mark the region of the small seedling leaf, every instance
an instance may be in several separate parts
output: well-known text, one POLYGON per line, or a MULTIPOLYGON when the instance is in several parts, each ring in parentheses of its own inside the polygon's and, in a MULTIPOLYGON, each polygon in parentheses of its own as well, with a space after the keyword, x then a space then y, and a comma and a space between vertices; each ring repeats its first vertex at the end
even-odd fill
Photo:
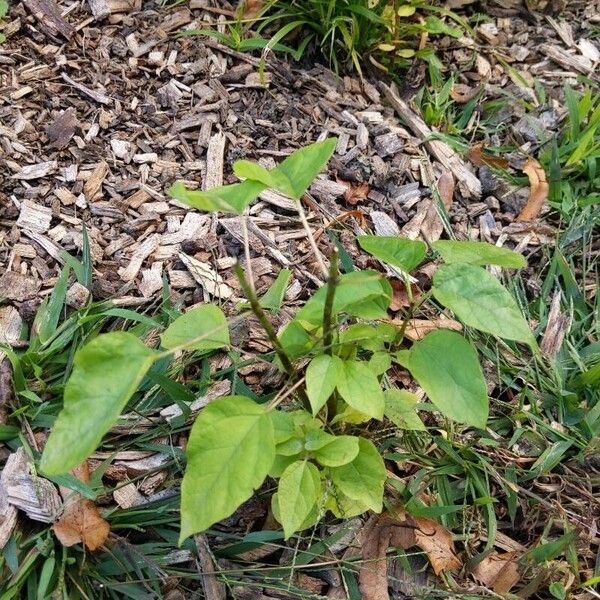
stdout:
POLYGON ((203 531, 215 523, 231 515, 261 485, 274 462, 275 448, 273 421, 264 407, 243 396, 227 396, 213 401, 204 408, 192 427, 187 448, 188 462, 181 489, 181 524, 180 543, 193 533, 203 531))
POLYGON ((353 461, 340 467, 334 467, 329 470, 332 481, 347 498, 364 503, 366 507, 376 512, 381 512, 382 506, 384 485, 386 478, 386 471, 384 462, 377 449, 372 442, 364 438, 359 438, 359 452, 353 461))
POLYGON ((520 254, 509 249, 496 246, 492 244, 482 242, 472 241, 438 240, 432 244, 433 248, 439 253, 444 261, 449 264, 462 263, 460 264, 487 265, 495 265, 507 268, 521 268, 527 265, 525 258, 520 254))
POLYGON ((289 465, 282 474, 279 483, 277 495, 278 496, 279 518, 284 530, 284 536, 287 541, 299 529, 314 509, 321 492, 320 474, 318 468, 313 464, 305 460, 300 460, 289 465))
POLYGON ((456 421, 479 427, 485 427, 488 415, 488 401, 486 383, 474 348, 461 334, 447 330, 439 330, 431 333, 411 347, 408 363, 408 368, 436 407, 446 416, 456 421))
POLYGON ((323 354, 316 357, 311 361, 306 371, 306 390, 312 409, 313 415, 316 415, 326 402, 333 392, 337 385, 344 367, 342 360, 336 356, 331 356, 323 354))
POLYGON ((344 435, 346 436, 333 436, 331 440, 312 453, 319 464, 328 467, 338 467, 349 463, 356 458, 359 452, 359 437, 344 435))
POLYGON ((154 361, 157 353, 147 347, 133 334, 122 332, 112 332, 97 337, 77 352, 74 359, 74 369, 65 387, 63 408, 53 426, 42 456, 40 470, 49 475, 63 474, 83 462, 99 445, 103 436, 115 422, 154 361))
POLYGON ((344 401, 351 407, 380 421, 383 417, 384 407, 384 399, 380 384, 376 376, 366 363, 360 361, 350 360, 343 363, 343 367, 338 379, 337 388, 344 401))
POLYGON ((207 304, 195 308, 178 317, 161 335, 162 345, 169 350, 185 345, 187 350, 206 351, 226 347, 230 344, 229 332, 226 317, 220 308, 211 304, 207 304))
POLYGON ((422 241, 405 239, 394 236, 363 235, 357 238, 359 245, 367 252, 385 263, 398 268, 406 272, 409 272, 421 263, 425 256, 427 248, 426 244, 422 241))
POLYGON ((440 267, 433 276, 433 295, 442 304, 453 311, 464 324, 499 337, 535 345, 533 335, 515 300, 494 276, 481 267, 467 264, 452 264, 440 267))

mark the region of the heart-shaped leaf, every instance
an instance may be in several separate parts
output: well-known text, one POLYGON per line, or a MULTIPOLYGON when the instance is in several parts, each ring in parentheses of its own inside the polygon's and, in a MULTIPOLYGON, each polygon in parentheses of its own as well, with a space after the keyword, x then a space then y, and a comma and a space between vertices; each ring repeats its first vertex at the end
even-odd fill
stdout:
POLYGON ((319 470, 315 465, 305 460, 299 460, 288 466, 283 472, 279 481, 277 496, 278 496, 279 518, 284 530, 285 539, 289 539, 302 525, 314 509, 321 492, 321 483, 319 470))
POLYGON ((406 390, 393 389, 389 389, 384 391, 385 405, 385 416, 399 428, 405 430, 413 430, 422 431, 426 429, 417 412, 416 407, 418 400, 416 395, 406 390))
POLYGON ((532 347, 536 345, 533 335, 515 300, 496 278, 481 267, 468 264, 452 264, 440 267, 433 276, 433 295, 442 304, 453 311, 464 324, 502 338, 529 343, 532 347))
POLYGON ((210 402, 202 411, 192 427, 187 447, 188 462, 181 489, 181 524, 180 543, 191 534, 203 531, 215 523, 231 515, 242 502, 246 501, 265 479, 275 459, 275 447, 273 421, 264 407, 243 396, 227 396, 210 402))
POLYGON ((404 355, 403 362, 437 408, 446 416, 454 420, 481 428, 485 427, 488 416, 488 399, 485 379, 474 348, 461 334, 449 330, 438 330, 431 333, 413 345, 408 354, 404 355))
POLYGON ((80 464, 98 447, 104 435, 117 420, 127 402, 134 393, 158 354, 144 345, 135 335, 123 332, 113 332, 98 336, 75 354, 73 371, 64 389, 64 405, 55 422, 45 446, 40 465, 41 471, 48 475, 63 474, 80 464))
POLYGON ((222 348, 228 346, 230 342, 229 333, 226 317, 220 308, 211 304, 207 304, 195 308, 178 317, 161 335, 162 345, 169 350, 187 344, 186 350, 191 350, 203 351, 222 348))
POLYGON ((380 384, 376 376, 366 363, 359 361, 349 360, 343 362, 343 368, 338 378, 337 388, 344 401, 351 407, 380 421, 383 417, 384 407, 384 399, 380 384))
POLYGON ((319 412, 333 392, 338 382, 341 373, 343 369, 343 363, 340 357, 321 354, 312 359, 306 371, 306 390, 314 416, 319 412))

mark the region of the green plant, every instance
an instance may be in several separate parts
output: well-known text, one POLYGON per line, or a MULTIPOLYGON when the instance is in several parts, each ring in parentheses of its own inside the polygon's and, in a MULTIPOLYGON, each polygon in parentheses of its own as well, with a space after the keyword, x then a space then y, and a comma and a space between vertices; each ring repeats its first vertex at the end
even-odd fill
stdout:
MULTIPOLYGON (((240 215, 262 190, 270 187, 294 200, 323 269, 326 284, 314 293, 278 335, 266 311, 279 308, 283 294, 279 277, 275 289, 258 299, 250 277, 237 264, 235 271, 252 311, 265 331, 275 352, 274 361, 287 376, 287 384, 267 403, 260 404, 242 394, 222 397, 205 406, 192 427, 187 447, 188 462, 182 486, 180 542, 232 514, 269 476, 279 482, 272 499, 273 514, 283 527, 286 538, 318 521, 328 511, 341 518, 382 509, 387 469, 365 423, 387 418, 402 430, 421 430, 425 427, 418 414, 419 403, 416 395, 389 385, 386 374, 395 362, 409 371, 439 413, 455 421, 483 430, 489 417, 486 384, 475 349, 467 337, 450 330, 436 330, 409 346, 404 334, 413 312, 431 297, 453 312, 465 325, 498 337, 528 344, 537 356, 537 343, 512 296, 484 267, 488 264, 515 269, 526 265, 522 256, 506 249, 474 242, 438 241, 432 245, 444 262, 435 273, 431 290, 413 302, 401 323, 389 322, 387 313, 392 293, 388 280, 376 271, 355 271, 340 275, 335 252, 327 268, 308 227, 301 203, 302 196, 334 152, 335 138, 299 149, 271 171, 247 160, 234 163, 234 171, 243 182, 205 191, 192 191, 177 183, 171 190, 172 196, 200 210, 229 212, 240 215)), ((98 335, 75 354, 72 373, 65 386, 64 406, 54 424, 40 462, 40 470, 49 476, 61 475, 80 463, 95 449, 154 365, 187 351, 200 355, 230 347, 228 322, 220 307, 208 304, 193 309, 175 319, 161 334, 160 350, 150 348, 132 333, 114 332, 98 335)), ((424 242, 365 234, 357 239, 363 249, 404 276, 424 262, 428 249, 424 242)))
MULTIPOLYGON (((4 17, 8 14, 9 6, 8 1, 6 0, 0 0, 0 26, 2 23, 2 21, 4 17)), ((6 37, 0 30, 0 43, 4 43, 6 41, 6 37)))

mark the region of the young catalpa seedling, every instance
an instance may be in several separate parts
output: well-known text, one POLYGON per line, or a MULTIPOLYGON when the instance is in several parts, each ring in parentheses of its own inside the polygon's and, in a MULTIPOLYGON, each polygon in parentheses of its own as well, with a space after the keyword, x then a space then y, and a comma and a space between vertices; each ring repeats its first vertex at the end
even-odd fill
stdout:
MULTIPOLYGON (((181 541, 229 516, 270 477, 279 483, 271 501, 272 513, 282 525, 286 538, 317 523, 328 511, 340 519, 382 509, 386 471, 383 458, 370 437, 369 421, 387 419, 403 430, 425 431, 415 394, 388 385, 386 374, 395 362, 408 370, 442 416, 475 428, 485 428, 489 412, 486 384, 475 348, 461 332, 437 329, 409 346, 403 336, 417 303, 408 310, 401 325, 389 320, 388 311, 392 297, 392 286, 380 272, 369 270, 339 274, 335 251, 326 270, 327 283, 311 296, 278 335, 264 310, 279 310, 290 272, 283 271, 266 294, 259 299, 239 264, 234 269, 249 303, 238 308, 252 310, 275 350, 275 362, 288 377, 288 383, 268 405, 243 396, 225 396, 212 401, 201 412, 191 430, 186 451, 188 461, 181 492, 181 541)), ((65 389, 65 403, 46 444, 40 467, 48 475, 62 474, 87 458, 119 416, 154 362, 182 351, 207 352, 229 348, 228 323, 221 309, 210 304, 192 309, 178 318, 161 334, 161 349, 152 351, 131 334, 119 332, 100 335, 76 354, 73 371, 65 389)), ((506 339, 527 343, 537 352, 537 344, 513 297, 484 266, 523 267, 524 257, 509 250, 475 242, 439 241, 432 245, 443 261, 424 300, 431 296, 468 326, 506 339)), ((248 161, 237 161, 233 171, 245 181, 205 191, 189 191, 180 183, 171 188, 172 196, 200 210, 242 214, 264 189, 271 188, 297 202, 302 217, 300 199, 334 152, 334 138, 299 149, 271 171, 248 161)), ((363 249, 382 262, 408 274, 425 260, 428 248, 424 242, 365 234, 357 239, 363 249)))

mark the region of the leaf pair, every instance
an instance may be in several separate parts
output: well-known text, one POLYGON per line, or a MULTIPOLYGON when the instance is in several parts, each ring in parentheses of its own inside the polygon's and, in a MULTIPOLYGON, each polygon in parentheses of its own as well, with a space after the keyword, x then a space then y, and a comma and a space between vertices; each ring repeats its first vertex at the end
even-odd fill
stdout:
MULTIPOLYGON (((41 470, 48 475, 64 474, 81 463, 98 447, 103 437, 117 420, 124 407, 135 392, 151 367, 162 354, 147 347, 135 335, 125 332, 112 332, 97 337, 77 352, 74 359, 73 371, 65 387, 63 408, 56 419, 45 447, 40 466, 41 470)), ((162 346, 169 350, 180 348, 198 351, 206 351, 227 346, 230 342, 226 318, 218 307, 211 305, 203 305, 187 312, 174 321, 162 334, 162 346)))
POLYGON ((294 200, 299 200, 332 156, 337 142, 336 138, 329 138, 322 142, 318 142, 299 149, 293 153, 274 169, 268 170, 256 163, 244 160, 234 162, 234 171, 237 176, 245 180, 240 183, 223 186, 203 191, 188 190, 180 181, 170 188, 169 193, 172 197, 202 211, 241 214, 266 188, 271 188, 294 200))
POLYGON ((350 407, 368 416, 379 420, 383 419, 384 405, 384 399, 382 390, 376 375, 365 362, 354 360, 348 360, 344 361, 337 356, 333 356, 322 354, 314 358, 310 363, 306 372, 306 389, 313 413, 316 415, 336 388, 343 399, 350 407))

